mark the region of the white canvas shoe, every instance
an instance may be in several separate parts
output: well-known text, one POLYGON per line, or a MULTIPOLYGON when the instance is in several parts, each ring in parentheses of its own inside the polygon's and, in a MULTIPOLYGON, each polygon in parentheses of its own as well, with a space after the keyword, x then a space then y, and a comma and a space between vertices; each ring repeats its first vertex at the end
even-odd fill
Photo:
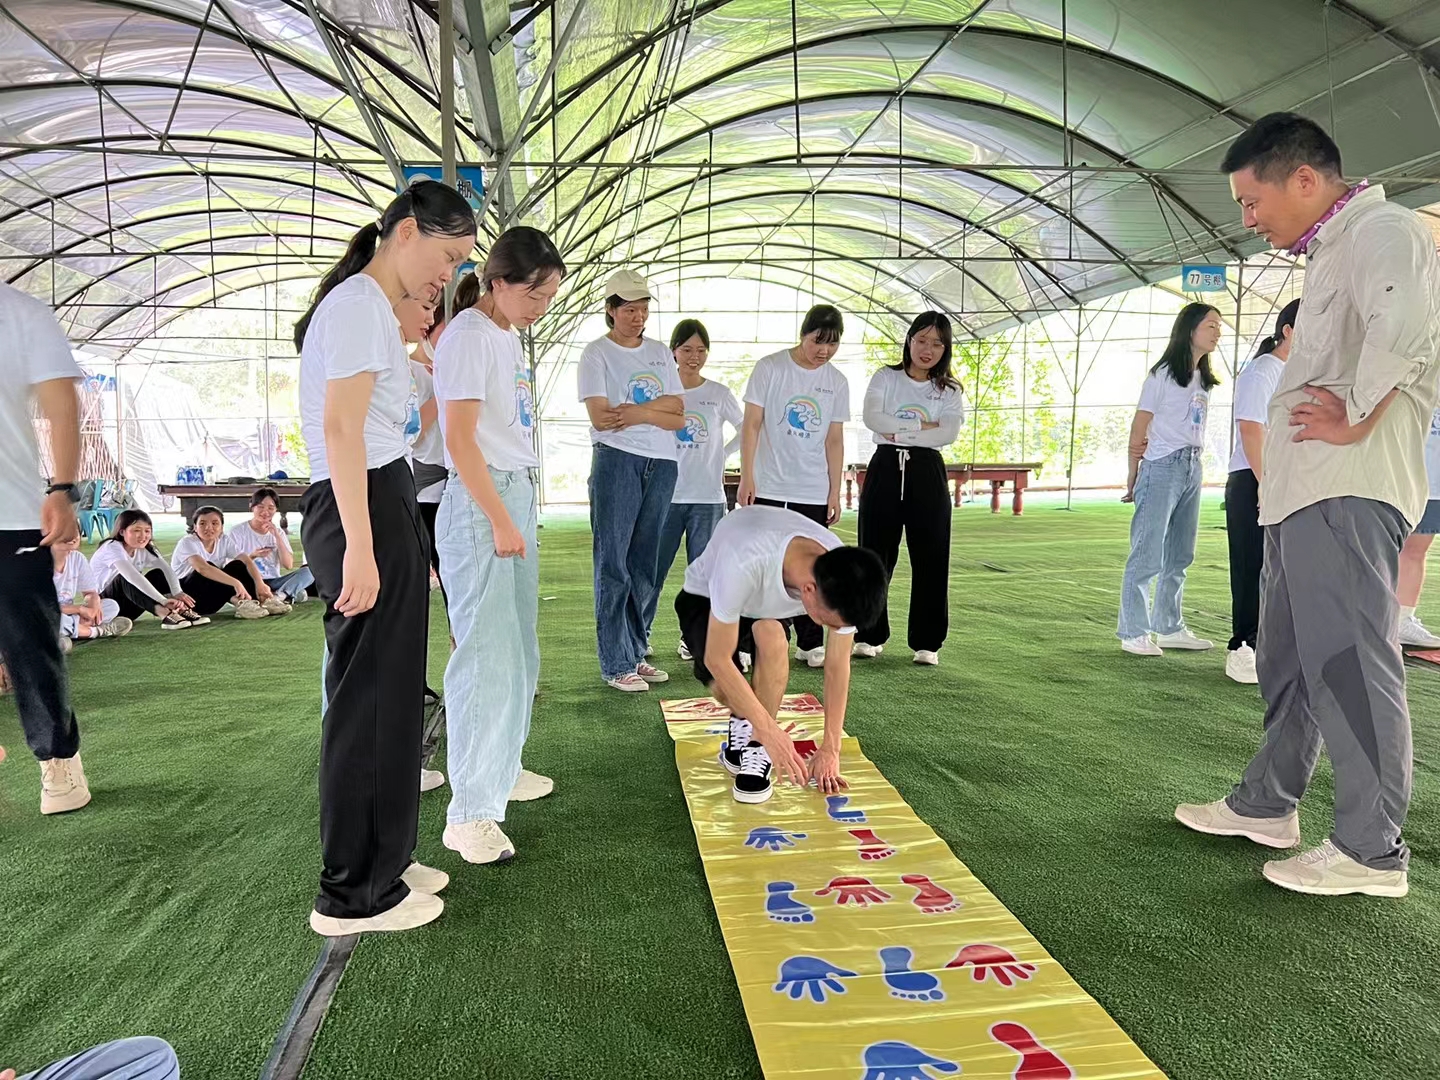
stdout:
POLYGON ((413 862, 402 874, 402 879, 412 890, 431 895, 436 895, 448 885, 450 878, 446 872, 413 862))
POLYGON ((857 641, 852 646, 852 655, 865 658, 873 658, 879 656, 883 651, 883 645, 873 645, 857 641))
POLYGON ((365 918, 338 918, 324 915, 312 910, 310 917, 311 928, 318 934, 329 937, 337 937, 369 932, 391 932, 413 929, 433 921, 443 913, 444 903, 439 897, 412 888, 411 892, 400 903, 380 914, 365 918))
POLYGON ((811 650, 796 649, 795 658, 804 661, 810 668, 818 668, 823 667, 825 658, 825 649, 823 645, 811 650))
POLYGON ((1440 648, 1440 638, 1428 630, 1417 616, 1413 615, 1400 619, 1399 634, 1400 643, 1404 646, 1429 649, 1440 648))
POLYGON ((1257 818, 1245 817, 1235 813, 1222 798, 1209 804, 1180 804, 1173 814, 1178 822, 1195 831, 1211 835, 1244 837, 1258 844, 1273 848, 1293 848, 1300 844, 1300 832, 1297 813, 1278 818, 1257 818))
POLYGON ((1228 652, 1225 669, 1226 676, 1238 683, 1252 685, 1258 684, 1255 652, 1249 645, 1243 645, 1239 648, 1228 652))
POLYGON ((1171 634, 1156 635, 1154 643, 1162 649, 1170 649, 1196 651, 1204 651, 1213 648, 1213 642, 1196 636, 1187 627, 1183 627, 1179 630, 1171 634))
POLYGON ((932 666, 938 665, 939 661, 938 652, 929 650, 917 650, 914 655, 913 662, 916 664, 932 666))
POLYGON ((554 788, 554 779, 523 769, 508 797, 508 801, 534 801, 545 797, 552 793, 554 788))
POLYGON ((1123 651, 1134 655, 1155 656, 1164 655, 1161 649, 1152 639, 1149 634, 1121 640, 1121 647, 1123 651))
POLYGON ((607 685, 619 690, 627 692, 639 692, 648 691, 650 684, 635 672, 631 672, 606 681, 607 685))
POLYGON ((677 650, 677 654, 682 661, 689 662, 693 660, 692 656, 683 639, 679 644, 677 650))
POLYGON ((645 662, 641 662, 637 667, 636 674, 648 684, 660 684, 669 681, 669 674, 645 662))
POLYGON ((442 787, 445 783, 445 776, 441 771, 427 769, 422 767, 420 771, 419 788, 422 794, 442 787))
POLYGON ((488 819, 447 825, 442 836, 442 842, 446 848, 458 852, 468 863, 483 864, 504 861, 513 857, 515 853, 514 845, 501 829, 497 822, 488 819))
POLYGON ((1286 860, 1265 862, 1262 873, 1266 879, 1285 889, 1310 895, 1335 896, 1354 894, 1398 898, 1408 894, 1408 876, 1405 870, 1382 871, 1367 867, 1344 854, 1327 838, 1321 845, 1286 860))
POLYGON ((41 810, 42 816, 73 811, 83 807, 91 801, 91 795, 78 751, 72 758, 53 758, 39 763, 42 777, 41 810))

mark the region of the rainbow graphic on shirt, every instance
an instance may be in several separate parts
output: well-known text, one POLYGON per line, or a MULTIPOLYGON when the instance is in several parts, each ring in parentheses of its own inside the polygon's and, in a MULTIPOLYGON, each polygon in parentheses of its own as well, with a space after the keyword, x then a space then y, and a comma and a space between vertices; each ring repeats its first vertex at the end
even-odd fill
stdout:
POLYGON ((692 447, 702 445, 708 442, 708 424, 702 413, 688 411, 684 414, 685 426, 675 432, 677 441, 682 448, 692 447))
POLYGON ((515 376, 514 392, 515 396, 516 414, 518 421, 524 428, 529 429, 533 428, 533 385, 526 372, 522 369, 517 369, 515 376))
POLYGON ((626 390, 625 401, 636 404, 645 404, 658 398, 663 395, 663 385, 659 377, 653 373, 648 371, 634 373, 629 379, 626 390))
POLYGON ((822 413, 820 405, 814 398, 798 395, 788 400, 784 411, 785 421, 791 434, 809 438, 822 427, 822 413))
POLYGON ((895 415, 898 419, 907 420, 918 420, 922 422, 934 422, 926 407, 916 404, 906 404, 897 409, 895 415))

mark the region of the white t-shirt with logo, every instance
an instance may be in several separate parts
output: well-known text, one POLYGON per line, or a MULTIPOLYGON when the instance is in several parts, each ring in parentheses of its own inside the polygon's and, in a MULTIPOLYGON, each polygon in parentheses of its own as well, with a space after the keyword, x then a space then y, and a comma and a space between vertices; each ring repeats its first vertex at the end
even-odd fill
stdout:
MULTIPOLYGON (((428 430, 415 435, 410 446, 410 455, 413 462, 418 464, 445 465, 445 459, 442 433, 438 422, 431 424, 428 430)), ((415 405, 417 416, 420 408, 434 398, 432 374, 424 365, 412 359, 410 363, 412 378, 415 389, 415 405)), ((417 501, 424 503, 438 503, 445 484, 441 480, 417 491, 417 501)))
POLYGON ((1153 413, 1144 459, 1154 461, 1187 447, 1200 447, 1204 445, 1209 393, 1202 385, 1200 372, 1197 367, 1188 386, 1179 386, 1165 369, 1149 375, 1143 385, 1138 410, 1153 413))
POLYGON ((0 281, 0 409, 0 531, 36 530, 40 525, 40 510, 45 488, 31 414, 31 400, 34 385, 57 379, 79 380, 83 375, 72 355, 69 343, 46 303, 0 281))
MULTIPOLYGON (((864 404, 864 416, 867 423, 889 417, 899 422, 894 431, 888 431, 894 438, 886 438, 886 430, 875 429, 874 444, 884 446, 943 448, 954 442, 965 419, 965 399, 959 387, 944 387, 932 380, 917 382, 903 371, 886 367, 875 372, 867 389, 864 404), (938 423, 939 428, 919 430, 922 422, 938 423), (878 411, 880 417, 872 417, 872 411, 878 411)), ((885 429, 891 424, 882 422, 885 429)))
POLYGON ((1239 421, 1257 422, 1263 429, 1267 423, 1270 400, 1284 370, 1284 361, 1270 352, 1252 359, 1237 376, 1233 393, 1234 447, 1228 469, 1231 473, 1251 468, 1240 433, 1239 421))
POLYGON ((850 420, 849 386, 845 376, 829 362, 811 371, 794 362, 788 350, 766 356, 756 363, 745 390, 744 401, 761 407, 765 411, 755 461, 756 497, 789 502, 824 504, 829 500, 830 482, 825 440, 832 424, 850 420))
MULTIPOLYGON (((127 554, 123 541, 103 541, 90 558, 90 565, 99 589, 104 590, 118 576, 123 576, 137 586, 151 570, 159 569, 166 575, 168 587, 179 592, 178 579, 171 567, 164 559, 146 548, 137 549, 133 554, 127 554)), ((153 587, 147 581, 145 587, 153 587)))
MULTIPOLYGON (((752 505, 737 508, 722 518, 703 554, 686 568, 684 591, 710 598, 712 615, 722 623, 738 623, 742 617, 754 619, 784 619, 804 614, 803 602, 785 587, 782 573, 785 554, 791 539, 801 536, 815 540, 828 551, 843 545, 840 537, 795 511, 777 507, 752 505)), ((854 628, 847 627, 837 632, 854 633, 854 628)))
POLYGON ((207 551, 199 537, 191 532, 178 541, 171 555, 171 566, 177 577, 182 577, 190 573, 195 572, 189 561, 190 556, 198 556, 204 561, 213 566, 222 567, 237 558, 240 553, 231 534, 222 534, 217 540, 213 551, 207 551))
POLYGON ((225 535, 232 546, 232 559, 242 554, 250 554, 263 578, 268 579, 277 578, 288 572, 280 564, 277 554, 278 549, 282 548, 289 553, 292 549, 288 538, 282 530, 278 541, 273 533, 262 533, 253 528, 248 519, 231 527, 225 535), (253 553, 264 550, 264 554, 257 555, 253 553))
POLYGON ((738 433, 743 421, 743 410, 732 391, 722 383, 706 380, 697 388, 684 390, 685 426, 674 433, 677 453, 678 474, 672 503, 695 504, 725 503, 724 478, 725 459, 739 446, 738 435, 727 444, 724 438, 724 424, 729 423, 738 433))
MULTIPOLYGON (((441 338, 434 363, 434 388, 442 429, 446 422, 446 403, 450 401, 478 401, 482 403, 475 434, 477 444, 488 465, 506 471, 539 467, 533 440, 533 389, 517 333, 499 328, 489 317, 471 307, 451 320, 441 338)), ((455 467, 447 448, 445 455, 446 464, 455 467)))
POLYGON ((60 606, 83 606, 85 602, 85 593, 99 592, 99 586, 89 563, 84 554, 77 550, 69 553, 62 569, 53 572, 53 580, 60 606))
MULTIPOLYGON (((582 352, 579 363, 578 384, 580 402, 595 397, 604 397, 612 407, 625 403, 644 404, 663 396, 681 396, 683 392, 673 354, 661 342, 642 337, 640 347, 624 348, 607 336, 590 342, 582 352)), ((651 424, 643 424, 615 431, 591 430, 591 441, 648 458, 676 460, 676 440, 672 432, 651 424)))
POLYGON ((405 428, 415 393, 409 362, 392 307, 380 284, 366 273, 356 273, 334 288, 320 303, 308 327, 301 354, 299 377, 299 402, 302 432, 309 453, 311 481, 329 480, 330 472, 324 438, 324 408, 328 381, 344 379, 365 372, 374 372, 375 380, 363 428, 367 469, 377 469, 407 455, 405 428))
POLYGON ((1428 500, 1440 499, 1440 407, 1432 415, 1425 445, 1425 458, 1428 480, 1428 500))

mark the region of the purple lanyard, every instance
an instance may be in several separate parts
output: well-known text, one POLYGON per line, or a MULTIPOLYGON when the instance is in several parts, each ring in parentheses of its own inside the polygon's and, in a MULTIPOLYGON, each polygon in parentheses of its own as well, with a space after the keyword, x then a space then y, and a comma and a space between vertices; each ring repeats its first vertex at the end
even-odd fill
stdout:
POLYGON ((1292 255, 1304 254, 1311 243, 1324 225, 1333 218, 1358 194, 1369 187, 1369 179, 1364 179, 1339 198, 1325 214, 1288 249, 1288 253, 1292 255))

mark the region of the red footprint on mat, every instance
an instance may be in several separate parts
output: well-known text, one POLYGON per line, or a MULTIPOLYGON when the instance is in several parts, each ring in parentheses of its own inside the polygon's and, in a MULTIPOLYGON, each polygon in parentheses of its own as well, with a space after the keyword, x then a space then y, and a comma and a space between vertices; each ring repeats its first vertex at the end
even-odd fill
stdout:
POLYGON ((875 834, 873 830, 863 829, 859 830, 847 830, 860 842, 859 855, 862 860, 875 861, 886 859, 897 853, 897 849, 887 844, 875 834))
POLYGON ((902 883, 915 887, 918 891, 912 902, 925 914, 937 914, 949 912, 957 909, 963 905, 947 890, 936 884, 925 875, 910 874, 901 876, 902 883))
POLYGON ((836 903, 840 906, 852 903, 862 908, 867 907, 870 903, 881 904, 891 899, 891 895, 873 884, 869 879, 862 877, 836 877, 824 888, 817 891, 815 895, 823 897, 828 895, 832 892, 836 893, 836 903))
POLYGON ((1022 1059, 1012 1074, 1013 1080, 1072 1080, 1075 1076, 1074 1070, 1052 1051, 1042 1045, 1030 1030, 1016 1022, 999 1022, 990 1027, 991 1037, 1020 1054, 1022 1059))
POLYGON ((994 945, 978 943, 962 947, 953 960, 946 964, 946 968, 962 968, 973 965, 972 979, 977 982, 983 982, 987 976, 992 977, 1002 986, 1008 988, 1014 985, 1017 980, 1028 980, 1037 969, 1036 965, 1020 961, 1011 952, 994 945))

